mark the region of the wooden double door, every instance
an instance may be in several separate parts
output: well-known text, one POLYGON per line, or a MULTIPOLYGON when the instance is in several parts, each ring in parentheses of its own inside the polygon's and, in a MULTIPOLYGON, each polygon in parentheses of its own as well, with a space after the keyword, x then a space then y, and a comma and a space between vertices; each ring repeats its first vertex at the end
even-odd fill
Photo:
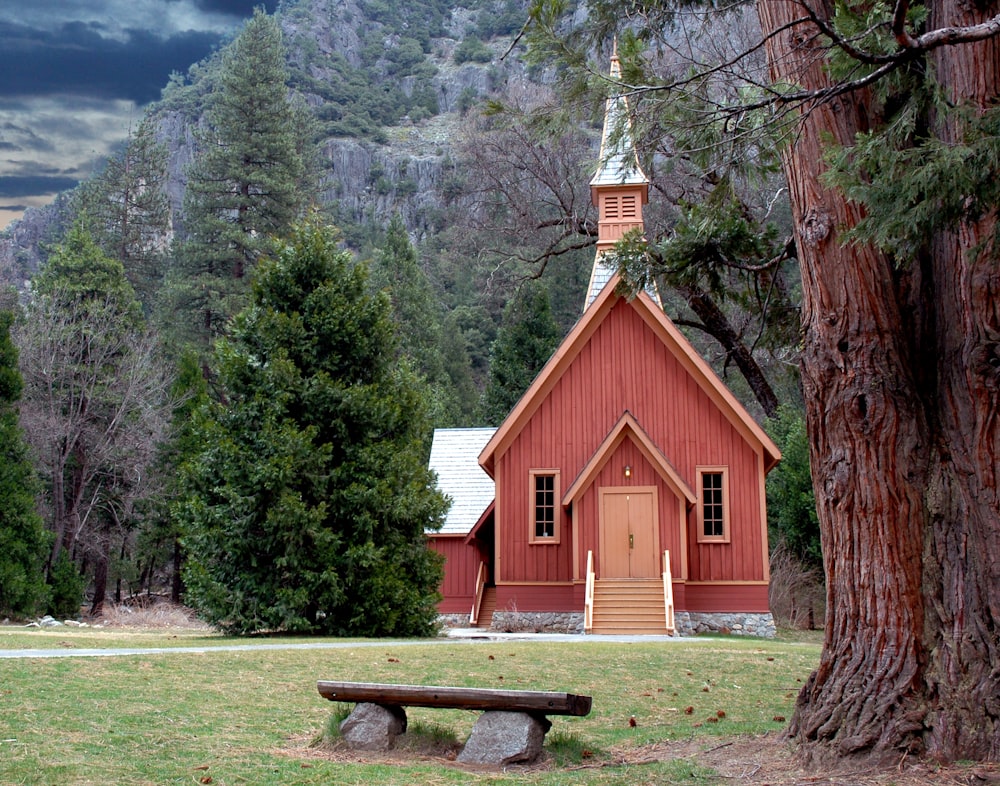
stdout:
POLYGON ((660 548, 658 530, 658 504, 656 487, 619 487, 603 488, 599 490, 600 523, 600 553, 599 562, 601 578, 655 578, 660 576, 660 548))

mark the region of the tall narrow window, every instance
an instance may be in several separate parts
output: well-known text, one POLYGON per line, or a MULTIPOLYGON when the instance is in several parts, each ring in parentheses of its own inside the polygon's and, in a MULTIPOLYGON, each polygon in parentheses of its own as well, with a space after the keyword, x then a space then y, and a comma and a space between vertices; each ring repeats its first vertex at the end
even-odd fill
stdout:
POLYGON ((531 528, 529 540, 534 543, 558 543, 559 533, 559 513, 558 509, 559 487, 559 473, 554 470, 532 470, 530 474, 531 480, 531 497, 530 514, 531 528))
POLYGON ((698 518, 698 540, 728 542, 730 537, 729 526, 728 469, 725 467, 698 467, 698 493, 699 497, 698 518))

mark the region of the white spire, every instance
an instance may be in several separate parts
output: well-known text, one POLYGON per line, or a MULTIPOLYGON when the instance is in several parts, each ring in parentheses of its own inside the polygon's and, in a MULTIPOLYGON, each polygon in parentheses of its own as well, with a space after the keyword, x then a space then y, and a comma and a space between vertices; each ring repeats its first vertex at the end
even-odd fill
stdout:
MULTIPOLYGON (((602 258, 627 231, 643 227, 641 208, 647 198, 649 181, 641 169, 632 136, 626 98, 619 91, 607 98, 598 168, 590 182, 592 199, 599 212, 597 249, 584 308, 588 308, 615 273, 615 268, 605 263, 602 258)), ((621 72, 616 40, 610 62, 609 76, 617 92, 621 87, 621 72)))
MULTIPOLYGON (((627 102, 625 98, 619 91, 607 98, 598 169, 590 182, 591 187, 632 184, 648 184, 648 180, 641 169, 631 133, 627 102)), ((621 75, 620 62, 617 55, 617 42, 615 42, 609 70, 609 80, 617 83, 614 88, 619 90, 621 75)))

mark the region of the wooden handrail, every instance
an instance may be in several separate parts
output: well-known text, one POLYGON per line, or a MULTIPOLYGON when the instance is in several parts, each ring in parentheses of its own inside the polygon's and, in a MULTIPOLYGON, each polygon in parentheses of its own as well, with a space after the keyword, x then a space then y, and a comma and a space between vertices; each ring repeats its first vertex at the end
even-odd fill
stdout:
POLYGON ((470 615, 470 624, 475 626, 478 622, 479 614, 485 588, 487 572, 485 562, 481 561, 478 569, 476 581, 474 599, 470 615))
POLYGON ((593 551, 588 551, 586 579, 584 631, 590 631, 593 626, 594 587, 596 578, 593 565, 593 551))
POLYGON ((664 568, 662 576, 663 580, 665 612, 665 623, 667 632, 672 635, 675 633, 674 608, 674 604, 672 588, 672 578, 670 566, 670 559, 669 550, 664 552, 664 568))

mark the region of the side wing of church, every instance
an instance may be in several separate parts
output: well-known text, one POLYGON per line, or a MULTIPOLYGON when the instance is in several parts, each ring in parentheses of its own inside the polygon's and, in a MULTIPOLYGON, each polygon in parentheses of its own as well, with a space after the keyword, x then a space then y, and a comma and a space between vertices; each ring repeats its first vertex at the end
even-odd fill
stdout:
MULTIPOLYGON (((467 479, 444 489, 453 498, 453 511, 443 531, 430 534, 430 545, 447 557, 440 609, 452 624, 477 625, 502 630, 563 630, 599 633, 686 633, 710 629, 770 636, 774 630, 768 606, 769 566, 764 477, 781 457, 775 445, 667 317, 652 293, 644 292, 630 300, 616 294, 617 277, 601 258, 627 230, 640 227, 648 187, 629 136, 623 98, 610 98, 607 106, 600 167, 590 184, 600 217, 598 250, 583 315, 498 430, 456 429, 436 431, 431 466, 443 477, 463 476, 480 482, 473 514, 465 501, 475 485, 467 479)), ((617 58, 612 59, 611 76, 618 76, 617 58)))

